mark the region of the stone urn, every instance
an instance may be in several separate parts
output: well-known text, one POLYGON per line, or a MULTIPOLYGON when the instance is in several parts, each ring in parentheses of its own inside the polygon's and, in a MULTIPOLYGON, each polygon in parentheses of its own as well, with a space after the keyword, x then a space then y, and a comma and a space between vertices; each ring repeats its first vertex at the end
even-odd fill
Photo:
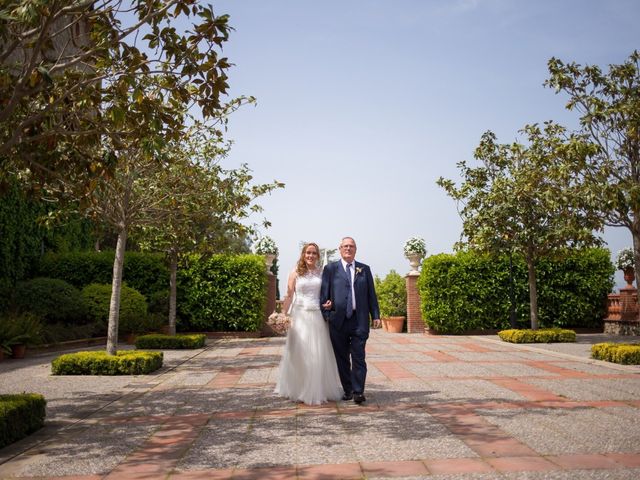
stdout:
POLYGON ((264 254, 265 262, 266 267, 269 274, 273 275, 273 274, 270 270, 276 257, 276 255, 272 254, 264 254))
POLYGON ((411 269, 409 273, 410 274, 419 274, 418 269, 420 265, 422 258, 423 257, 419 254, 411 254, 407 255, 411 269))
POLYGON ((635 272, 633 267, 629 267, 623 270, 623 272, 624 279, 627 283, 627 288, 632 287, 633 287, 633 283, 635 279, 635 272))

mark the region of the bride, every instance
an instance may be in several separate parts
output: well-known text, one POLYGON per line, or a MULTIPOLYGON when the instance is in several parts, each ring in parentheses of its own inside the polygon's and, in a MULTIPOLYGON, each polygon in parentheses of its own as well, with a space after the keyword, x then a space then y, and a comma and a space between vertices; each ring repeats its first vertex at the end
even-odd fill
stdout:
MULTIPOLYGON (((291 325, 288 332, 283 356, 280 363, 278 379, 274 392, 289 399, 311 405, 316 405, 328 401, 339 400, 342 396, 342 388, 339 378, 336 361, 330 339, 328 326, 321 313, 319 300, 321 281, 321 271, 318 265, 319 255, 319 246, 314 243, 306 243, 303 248, 295 269, 288 277, 287 293, 283 305, 283 311, 288 312, 291 305, 291 325)), ((330 308, 332 303, 328 301, 323 307, 330 308)))

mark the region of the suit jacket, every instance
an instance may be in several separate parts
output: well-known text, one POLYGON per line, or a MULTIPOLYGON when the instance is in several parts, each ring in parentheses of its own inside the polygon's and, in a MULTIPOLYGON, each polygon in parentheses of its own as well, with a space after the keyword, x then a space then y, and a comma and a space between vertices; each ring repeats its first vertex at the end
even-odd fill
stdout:
MULTIPOLYGON (((320 297, 320 305, 324 304, 329 298, 332 302, 332 310, 323 310, 323 317, 339 330, 346 319, 346 310, 349 280, 340 260, 326 265, 323 270, 320 297)), ((375 291, 374 282, 369 266, 354 260, 355 275, 353 283, 356 306, 356 313, 357 329, 368 334, 370 319, 380 319, 378 301, 375 291)))

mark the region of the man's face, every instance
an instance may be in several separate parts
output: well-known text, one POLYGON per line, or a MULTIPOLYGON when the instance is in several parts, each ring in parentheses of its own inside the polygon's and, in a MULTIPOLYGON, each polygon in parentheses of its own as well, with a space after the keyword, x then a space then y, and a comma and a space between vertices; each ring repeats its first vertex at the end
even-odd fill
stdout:
POLYGON ((354 240, 350 238, 346 238, 342 240, 339 248, 342 259, 346 262, 349 263, 353 262, 356 252, 356 245, 354 240))

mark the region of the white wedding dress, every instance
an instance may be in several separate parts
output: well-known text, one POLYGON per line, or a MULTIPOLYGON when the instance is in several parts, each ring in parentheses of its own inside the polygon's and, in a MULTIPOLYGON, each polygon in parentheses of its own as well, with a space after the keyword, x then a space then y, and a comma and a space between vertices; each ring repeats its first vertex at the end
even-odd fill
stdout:
POLYGON ((335 358, 329 335, 329 328, 320 311, 319 301, 321 278, 319 274, 308 273, 296 279, 295 296, 291 312, 291 326, 288 332, 283 356, 280 363, 278 379, 274 392, 295 401, 300 401, 306 404, 315 405, 340 399, 342 395, 342 387, 340 382, 335 358))

